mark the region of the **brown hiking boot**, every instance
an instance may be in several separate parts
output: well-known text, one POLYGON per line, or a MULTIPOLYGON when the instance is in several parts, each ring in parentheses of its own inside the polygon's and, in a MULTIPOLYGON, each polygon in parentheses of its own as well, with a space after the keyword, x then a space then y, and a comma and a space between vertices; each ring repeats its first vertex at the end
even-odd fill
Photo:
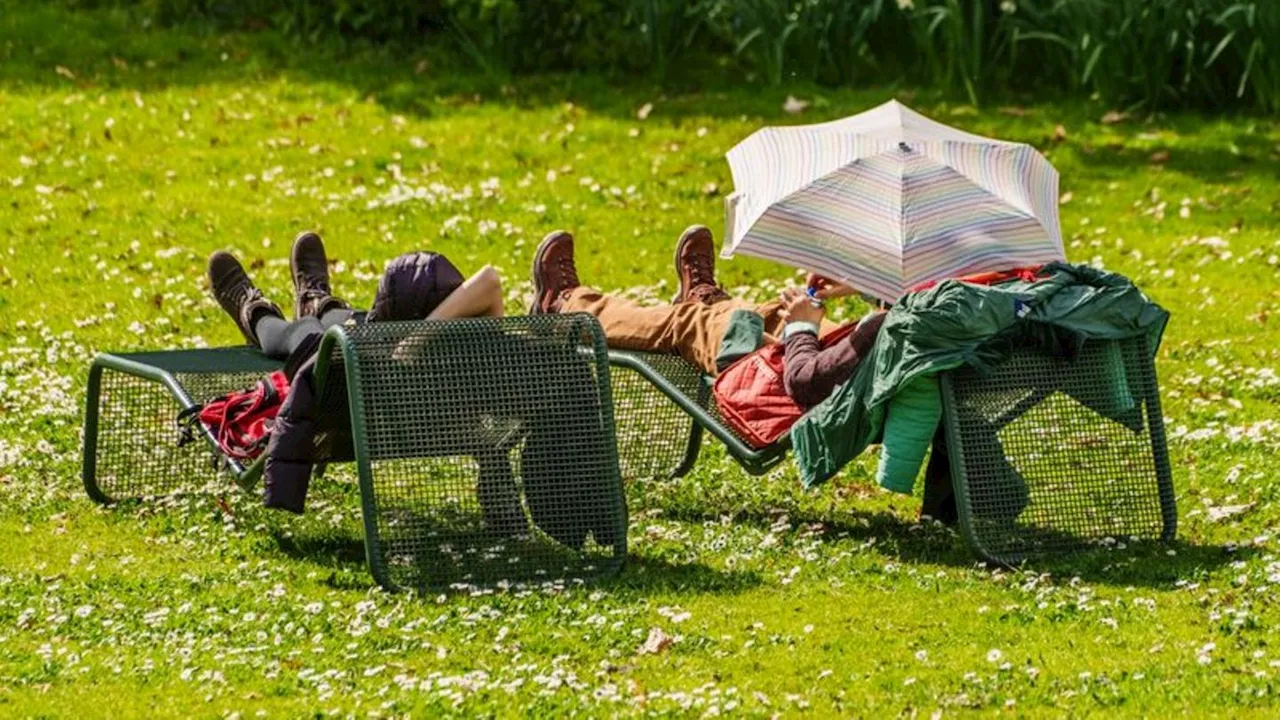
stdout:
POLYGON ((329 310, 338 309, 350 309, 350 305, 345 301, 333 295, 330 287, 326 254, 322 240, 315 232, 303 232, 295 239, 291 254, 291 272, 295 288, 295 318, 319 317, 329 310))
POLYGON ((703 225, 692 225, 683 232, 677 244, 675 252, 675 266, 679 279, 679 291, 673 302, 677 303, 696 302, 710 305, 731 298, 715 281, 714 241, 711 231, 703 225))
POLYGON ((553 314, 559 312, 566 293, 580 286, 574 262, 574 241, 572 235, 562 229, 549 233, 539 244, 534 258, 532 272, 535 294, 529 314, 553 314))
POLYGON ((220 305, 233 319, 250 344, 261 346, 254 331, 255 323, 265 316, 285 317, 279 307, 264 297, 259 289, 255 287, 240 263, 232 254, 219 250, 210 257, 208 271, 212 292, 220 305))

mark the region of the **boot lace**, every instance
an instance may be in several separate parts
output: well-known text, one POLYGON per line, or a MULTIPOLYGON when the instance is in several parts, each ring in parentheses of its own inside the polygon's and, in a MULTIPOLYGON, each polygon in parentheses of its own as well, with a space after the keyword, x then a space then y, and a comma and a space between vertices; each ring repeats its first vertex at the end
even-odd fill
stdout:
POLYGON ((694 287, 705 285, 716 286, 713 263, 712 259, 709 255, 698 253, 687 259, 691 283, 694 287))
POLYGON ((566 254, 560 256, 557 260, 557 268, 560 282, 558 284, 562 289, 560 293, 562 295, 575 288, 580 284, 578 278, 574 261, 571 255, 566 254))
POLYGON ((713 304, 730 298, 729 294, 716 284, 708 283, 704 283, 693 286, 689 291, 685 300, 705 304, 713 304))

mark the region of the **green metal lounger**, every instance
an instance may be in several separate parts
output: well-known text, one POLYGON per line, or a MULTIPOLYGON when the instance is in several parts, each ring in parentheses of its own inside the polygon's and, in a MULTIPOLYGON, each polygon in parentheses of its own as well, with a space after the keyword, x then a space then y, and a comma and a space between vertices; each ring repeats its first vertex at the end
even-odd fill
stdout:
MULTIPOLYGON (((1074 361, 1063 361, 1023 348, 987 376, 965 367, 942 375, 945 432, 961 533, 976 555, 987 561, 1009 566, 1032 556, 1116 540, 1173 538, 1176 528, 1176 509, 1154 364, 1143 337, 1128 340, 1088 342, 1074 361)), ((784 442, 762 449, 752 448, 719 419, 706 377, 696 368, 677 356, 615 351, 608 353, 614 372, 621 462, 628 477, 680 477, 695 465, 704 430, 723 442, 730 456, 753 475, 775 468, 789 450, 784 442)))
MULTIPOLYGON (((318 401, 316 456, 324 462, 354 462, 359 479, 368 563, 375 580, 388 589, 592 577, 616 571, 626 554, 626 510, 618 463, 609 366, 600 325, 590 315, 572 315, 367 324, 329 329, 321 344, 315 373, 318 401), (506 508, 503 528, 493 527, 493 507, 506 508)), ((212 441, 178 446, 177 412, 248 385, 280 366, 248 347, 216 349, 98 355, 90 370, 86 405, 83 478, 88 495, 102 503, 159 495, 197 486, 211 477, 212 441)), ((261 476, 263 460, 246 467, 222 457, 219 469, 249 487, 261 476)))
POLYGON ((627 477, 681 477, 694 467, 700 449, 703 431, 707 432, 724 444, 732 457, 745 471, 753 475, 761 475, 774 468, 785 459, 789 444, 785 439, 764 449, 755 449, 721 419, 711 389, 712 378, 705 376, 700 369, 676 355, 615 350, 609 350, 609 360, 615 370, 615 400, 618 415, 624 419, 619 427, 622 463, 628 468, 627 477))

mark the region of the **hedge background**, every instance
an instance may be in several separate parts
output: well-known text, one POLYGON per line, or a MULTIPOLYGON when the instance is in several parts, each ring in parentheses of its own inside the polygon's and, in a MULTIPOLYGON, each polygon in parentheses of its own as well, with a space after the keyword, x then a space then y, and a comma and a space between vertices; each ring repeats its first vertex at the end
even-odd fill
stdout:
POLYGON ((1280 110, 1280 0, 536 0, 61 0, 72 6, 118 5, 161 24, 188 24, 224 30, 282 29, 312 41, 362 41, 411 45, 443 41, 478 69, 495 76, 544 71, 585 71, 619 75, 648 75, 667 83, 690 73, 727 73, 748 82, 778 85, 797 80, 832 86, 899 83, 926 86, 980 103, 1012 93, 1093 95, 1131 110, 1179 107, 1280 110))

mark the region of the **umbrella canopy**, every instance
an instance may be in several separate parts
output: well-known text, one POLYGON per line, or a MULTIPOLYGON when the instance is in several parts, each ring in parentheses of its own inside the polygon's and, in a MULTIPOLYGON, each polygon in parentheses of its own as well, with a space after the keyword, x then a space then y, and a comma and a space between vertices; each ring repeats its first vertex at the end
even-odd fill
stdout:
POLYGON ((841 281, 872 297, 892 302, 919 283, 1064 259, 1058 216, 1058 172, 1033 147, 972 135, 933 121, 893 100, 869 111, 842 120, 812 125, 760 129, 727 153, 736 191, 726 198, 727 236, 722 257, 738 253, 777 261, 841 281))

